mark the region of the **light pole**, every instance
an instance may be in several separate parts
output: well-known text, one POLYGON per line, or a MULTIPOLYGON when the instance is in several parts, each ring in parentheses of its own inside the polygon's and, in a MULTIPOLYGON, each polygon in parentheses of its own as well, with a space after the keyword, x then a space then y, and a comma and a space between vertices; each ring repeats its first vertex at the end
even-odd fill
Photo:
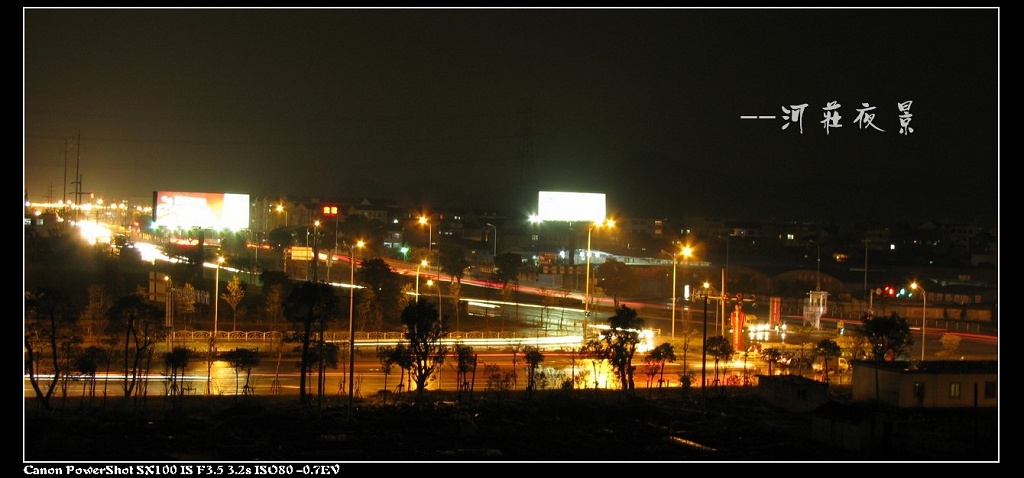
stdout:
POLYGON ((165 325, 169 327, 168 342, 168 346, 169 352, 173 347, 173 283, 170 277, 165 275, 166 303, 165 302, 166 312, 166 323, 165 325))
POLYGON ((490 223, 485 224, 494 229, 493 246, 493 255, 492 257, 496 258, 497 252, 497 230, 496 226, 490 223))
POLYGON ((216 258, 215 281, 215 291, 213 299, 214 301, 213 332, 210 341, 210 348, 208 360, 207 395, 211 394, 212 370, 212 366, 213 356, 216 351, 216 339, 218 331, 219 287, 219 271, 224 260, 220 255, 216 258))
POLYGON ((352 417, 354 390, 354 349, 355 345, 354 332, 354 316, 353 312, 354 288, 354 272, 356 265, 354 254, 355 248, 360 248, 364 247, 364 242, 360 240, 354 244, 350 244, 350 268, 349 321, 349 339, 350 344, 349 351, 348 401, 348 417, 350 421, 352 417))
POLYGON ((702 381, 701 385, 702 393, 702 405, 706 410, 706 357, 707 321, 708 299, 708 292, 710 285, 708 282, 704 282, 703 286, 704 306, 702 341, 702 375, 701 373, 702 381))
MULTIPOLYGON (((678 253, 673 252, 673 271, 672 294, 671 321, 671 338, 675 338, 674 329, 675 331, 677 292, 676 277, 677 265, 676 267, 678 253)), ((681 253, 685 259, 690 257, 692 250, 689 246, 683 246, 681 253)))
POLYGON ((432 225, 426 216, 420 216, 418 220, 420 225, 428 225, 428 257, 432 252, 432 225))
POLYGON ((428 265, 428 261, 424 259, 420 263, 417 267, 416 276, 415 295, 417 302, 419 298, 419 281, 420 271, 421 267, 425 267, 428 265))
POLYGON ((585 270, 585 295, 583 326, 582 335, 585 342, 586 340, 587 331, 586 329, 589 316, 590 294, 590 267, 592 231, 596 228, 604 226, 614 227, 614 220, 606 219, 599 222, 594 222, 589 226, 588 231, 585 270))
MULTIPOLYGON (((283 212, 285 216, 285 226, 283 227, 288 227, 288 212, 286 208, 282 204, 278 204, 275 209, 279 213, 283 212)), ((282 252, 283 272, 287 273, 287 252, 283 251, 282 252)), ((289 248, 292 244, 291 236, 289 233, 289 248)))
POLYGON ((915 282, 911 284, 911 288, 915 290, 920 288, 923 300, 922 313, 922 327, 921 350, 921 361, 925 360, 926 329, 926 313, 927 293, 923 286, 915 282))

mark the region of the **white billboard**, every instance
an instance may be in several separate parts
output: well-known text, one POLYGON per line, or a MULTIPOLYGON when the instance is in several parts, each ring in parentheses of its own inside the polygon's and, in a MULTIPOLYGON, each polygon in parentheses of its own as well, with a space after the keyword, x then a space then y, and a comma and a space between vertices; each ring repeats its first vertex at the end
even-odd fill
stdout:
POLYGON ((249 225, 250 202, 248 194, 155 191, 153 213, 155 225, 173 229, 180 228, 227 229, 236 230, 247 229, 249 225))
POLYGON ((606 219, 606 201, 605 194, 601 193, 539 191, 537 217, 543 221, 582 221, 599 222, 606 219))

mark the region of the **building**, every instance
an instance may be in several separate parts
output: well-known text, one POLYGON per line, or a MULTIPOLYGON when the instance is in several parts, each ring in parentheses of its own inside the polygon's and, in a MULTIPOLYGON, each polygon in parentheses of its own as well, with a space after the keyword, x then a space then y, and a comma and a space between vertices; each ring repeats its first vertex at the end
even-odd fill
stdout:
POLYGON ((856 401, 878 401, 884 404, 902 408, 957 408, 976 407, 985 408, 998 406, 998 361, 895 361, 891 362, 853 361, 852 398, 856 401))

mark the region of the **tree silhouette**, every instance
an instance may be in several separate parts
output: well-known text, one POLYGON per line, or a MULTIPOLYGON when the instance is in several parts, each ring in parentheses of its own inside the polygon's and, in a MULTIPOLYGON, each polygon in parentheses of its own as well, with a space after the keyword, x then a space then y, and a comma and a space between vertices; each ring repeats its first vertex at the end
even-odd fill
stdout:
POLYGON ((44 409, 51 409, 50 400, 58 383, 69 370, 62 365, 62 351, 68 349, 64 344, 77 340, 75 329, 79 317, 68 296, 60 291, 41 288, 25 293, 25 324, 24 333, 25 367, 30 379, 30 383, 44 409), (40 367, 43 355, 48 355, 51 361, 50 367, 53 377, 44 392, 40 383, 40 367))
POLYGON ((417 402, 421 399, 426 388, 428 380, 443 363, 447 352, 447 347, 439 341, 448 335, 448 322, 446 317, 440 316, 433 303, 423 298, 418 298, 403 309, 401 316, 401 321, 404 327, 404 337, 408 344, 413 363, 412 368, 414 379, 417 386, 417 402))
POLYGON ((235 369, 236 377, 236 397, 238 394, 238 381, 237 377, 240 371, 245 371, 245 381, 242 390, 245 395, 253 395, 253 387, 251 383, 251 374, 253 367, 258 366, 260 362, 260 358, 258 353, 255 349, 241 348, 236 348, 225 354, 225 358, 231 366, 235 369))
POLYGON ((143 368, 143 361, 148 355, 154 344, 163 339, 166 334, 166 329, 163 325, 164 319, 164 309, 146 301, 139 292, 118 298, 107 314, 108 322, 106 332, 113 337, 120 336, 124 347, 123 374, 122 385, 125 398, 131 396, 142 380, 143 368))
POLYGON ((830 382, 828 375, 829 367, 828 357, 836 357, 840 354, 841 348, 833 339, 822 339, 816 346, 815 350, 817 354, 821 355, 823 364, 822 369, 822 381, 826 383, 830 382))
POLYGON ((537 371, 540 364, 545 358, 538 348, 533 346, 527 346, 524 351, 524 359, 527 363, 529 367, 527 371, 527 382, 526 395, 529 400, 532 396, 536 386, 537 371))
POLYGON ((732 342, 723 336, 719 336, 708 337, 706 346, 708 354, 714 358, 714 382, 716 385, 720 384, 719 377, 719 364, 721 360, 730 358, 734 352, 734 348, 732 342))
POLYGON ((773 375, 773 365, 779 362, 782 357, 782 351, 777 348, 766 348, 761 353, 762 358, 768 365, 768 374, 769 376, 773 375))
POLYGON ((664 375, 665 364, 668 362, 674 362, 676 357, 672 343, 665 342, 652 349, 645 357, 645 361, 654 365, 654 371, 659 375, 658 384, 658 388, 661 388, 665 382, 664 375))
POLYGON ((605 293, 613 298, 613 302, 615 309, 619 309, 619 298, 625 295, 629 295, 635 290, 636 284, 635 271, 624 263, 610 258, 596 269, 594 274, 601 288, 605 293))
POLYGON ((307 376, 310 368, 309 359, 312 355, 310 351, 311 343, 314 338, 314 330, 320 331, 317 335, 320 341, 324 340, 322 332, 328 322, 337 319, 339 311, 339 300, 332 287, 324 283, 303 282, 296 285, 284 304, 284 315, 295 327, 298 335, 297 339, 301 342, 300 381, 299 399, 301 403, 306 403, 307 399, 306 386, 307 376))
POLYGON ((644 326, 644 320, 637 317, 637 311, 624 305, 617 309, 616 314, 608 318, 608 329, 604 331, 602 337, 604 357, 609 363, 618 376, 622 389, 627 391, 635 389, 634 376, 635 367, 631 364, 635 354, 637 346, 640 342, 640 332, 644 326))

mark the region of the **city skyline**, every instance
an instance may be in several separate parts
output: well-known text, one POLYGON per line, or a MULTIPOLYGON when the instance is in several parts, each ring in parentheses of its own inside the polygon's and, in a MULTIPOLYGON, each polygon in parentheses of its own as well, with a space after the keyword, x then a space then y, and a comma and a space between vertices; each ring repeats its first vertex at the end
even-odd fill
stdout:
POLYGON ((29 9, 24 9, 24 195, 33 202, 68 197, 81 173, 81 190, 115 198, 146 198, 155 190, 234 192, 257 196, 394 198, 398 203, 437 208, 474 206, 522 214, 532 213, 539 190, 607 193, 609 214, 658 217, 711 217, 888 222, 946 221, 995 227, 999 219, 999 9, 439 9, 29 9), (802 105, 803 121, 790 121, 802 105))

